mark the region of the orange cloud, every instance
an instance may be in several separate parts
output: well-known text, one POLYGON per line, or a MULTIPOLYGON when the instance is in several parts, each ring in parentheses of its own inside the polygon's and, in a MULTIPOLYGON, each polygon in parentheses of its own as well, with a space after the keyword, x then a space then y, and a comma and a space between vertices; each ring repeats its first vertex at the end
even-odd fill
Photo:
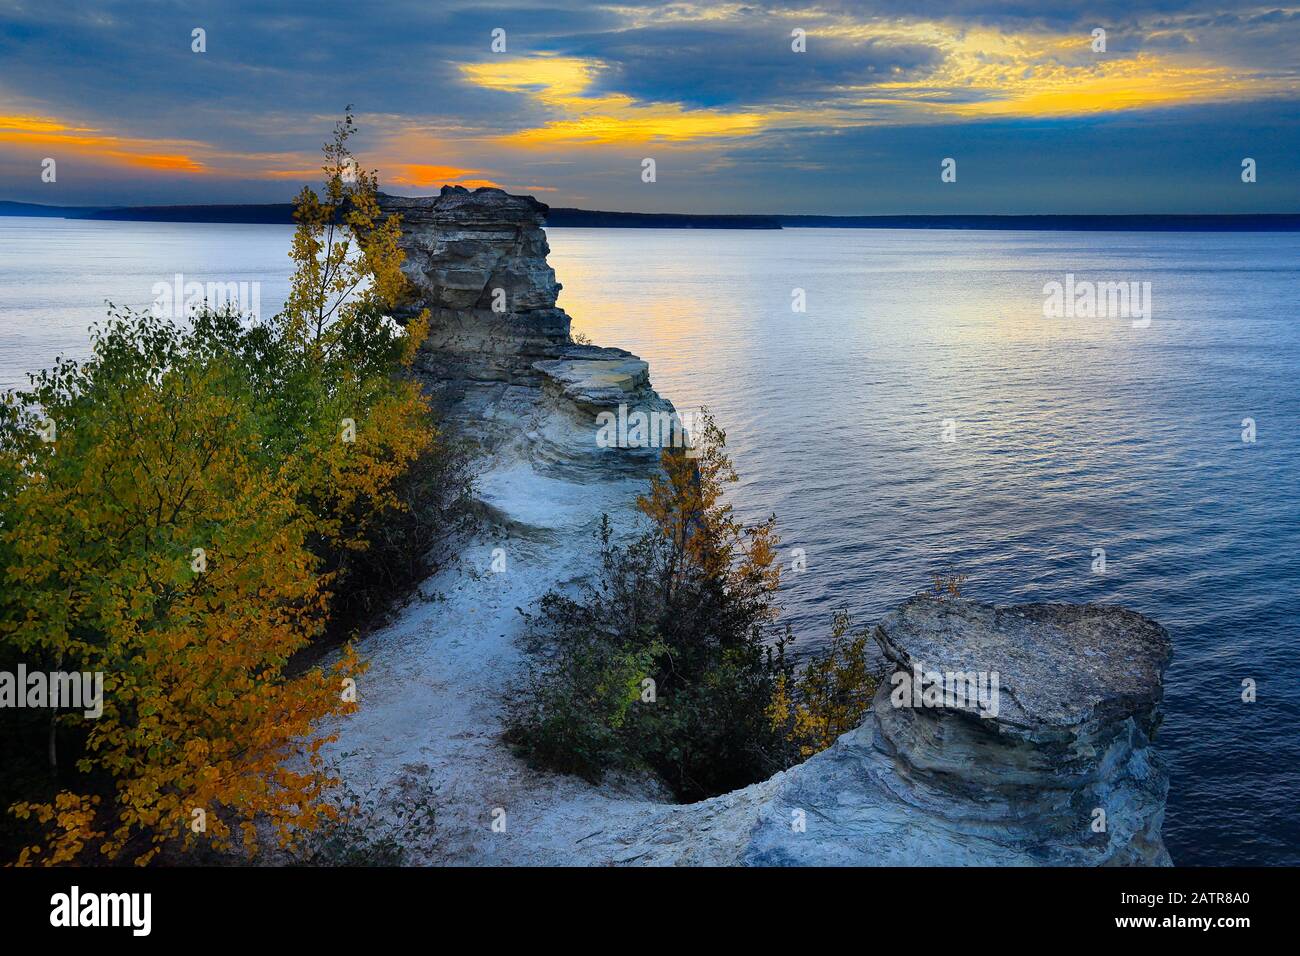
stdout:
POLYGON ((68 125, 51 117, 0 116, 0 141, 22 146, 38 147, 55 151, 61 149, 90 158, 124 166, 162 171, 192 173, 207 173, 211 170, 203 163, 182 152, 159 151, 179 146, 202 149, 201 144, 176 143, 164 140, 134 139, 105 134, 96 129, 68 125))
POLYGON ((318 168, 290 169, 272 169, 262 170, 254 174, 257 178, 301 180, 313 180, 322 178, 323 174, 322 170, 318 168))
POLYGON ((0 129, 6 129, 18 131, 53 133, 73 131, 78 132, 94 132, 90 128, 69 127, 58 121, 42 117, 15 115, 0 115, 0 129))
POLYGON ((459 185, 468 188, 477 188, 482 186, 499 187, 499 184, 489 179, 475 178, 471 175, 474 171, 447 166, 424 164, 399 164, 395 167, 398 172, 389 174, 387 181, 394 185, 422 188, 437 187, 444 185, 459 185))

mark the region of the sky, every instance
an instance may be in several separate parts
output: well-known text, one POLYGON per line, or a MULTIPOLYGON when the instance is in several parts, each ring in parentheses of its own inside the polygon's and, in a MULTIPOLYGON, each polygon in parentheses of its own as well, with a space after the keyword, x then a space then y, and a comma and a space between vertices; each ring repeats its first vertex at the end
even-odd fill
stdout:
POLYGON ((349 104, 360 128, 354 149, 388 192, 426 196, 447 183, 500 186, 560 206, 633 211, 816 214, 1300 213, 1300 6, 1184 0, 1011 0, 874 0, 804 4, 413 0, 409 2, 79 2, 0 0, 0 199, 57 204, 106 205, 289 201, 303 184, 320 182, 320 145, 349 104), (1254 159, 1256 182, 1242 182, 1242 161, 1254 159), (943 182, 943 160, 954 159, 955 181, 943 182), (645 159, 654 160, 654 180, 644 181, 645 159))

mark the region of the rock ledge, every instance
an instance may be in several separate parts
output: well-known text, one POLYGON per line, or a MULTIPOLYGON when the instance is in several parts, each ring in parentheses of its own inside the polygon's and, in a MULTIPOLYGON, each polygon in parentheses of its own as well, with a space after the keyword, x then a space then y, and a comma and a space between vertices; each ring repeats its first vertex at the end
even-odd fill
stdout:
POLYGON ((874 634, 891 667, 890 679, 880 685, 868 721, 804 763, 763 783, 682 809, 622 855, 628 862, 776 865, 1167 865, 1171 862, 1160 836, 1168 779, 1163 765, 1150 743, 1160 719, 1163 673, 1172 653, 1166 630, 1141 615, 1120 607, 1035 604, 1005 607, 919 595, 882 619, 874 634), (955 673, 954 687, 983 674, 985 690, 997 689, 994 706, 979 707, 968 700, 942 699, 933 686, 955 673), (916 707, 910 684, 918 673, 933 702, 916 707))

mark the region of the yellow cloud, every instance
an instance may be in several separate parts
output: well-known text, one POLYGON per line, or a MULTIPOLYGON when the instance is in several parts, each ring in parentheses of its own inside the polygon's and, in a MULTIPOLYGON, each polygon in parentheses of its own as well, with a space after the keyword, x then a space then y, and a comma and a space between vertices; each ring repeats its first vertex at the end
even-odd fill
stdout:
POLYGON ((922 77, 863 87, 859 105, 875 108, 892 105, 902 108, 900 119, 913 119, 917 108, 933 117, 1058 117, 1197 103, 1230 102, 1298 91, 1297 79, 1230 68, 1199 58, 1195 52, 1181 54, 1092 52, 1090 34, 1007 34, 982 28, 960 29, 940 23, 891 23, 874 29, 858 27, 855 36, 896 43, 925 42, 944 54, 939 67, 922 77))
POLYGON ((553 56, 538 56, 528 58, 462 65, 461 71, 472 83, 486 89, 530 93, 546 104, 563 107, 578 101, 591 85, 600 67, 598 63, 578 58, 553 56))
POLYGON ((461 65, 462 77, 479 88, 524 94, 550 113, 550 118, 494 140, 500 145, 528 149, 573 146, 616 146, 656 142, 703 145, 780 128, 820 126, 841 127, 987 117, 1062 117, 1199 103, 1236 101, 1298 91, 1297 78, 1235 69, 1206 60, 1194 51, 1177 54, 1092 52, 1090 34, 1030 32, 1017 34, 941 21, 877 19, 863 23, 829 15, 808 31, 815 44, 817 28, 837 39, 894 45, 925 44, 942 54, 937 66, 922 74, 894 81, 843 85, 815 101, 771 105, 751 110, 689 109, 677 102, 647 103, 622 94, 592 92, 597 78, 606 67, 600 60, 542 55, 461 65))
POLYGON ((579 144, 630 145, 655 141, 678 143, 742 136, 759 132, 766 126, 765 115, 708 111, 686 111, 675 105, 651 106, 638 105, 628 98, 611 96, 601 112, 593 112, 574 119, 551 122, 537 128, 524 130, 503 138, 503 142, 520 147, 542 147, 579 144))
POLYGON ((964 116, 1066 116, 1207 102, 1241 100, 1285 91, 1292 85, 1239 73, 1225 67, 1185 65, 1157 57, 1144 55, 1090 69, 1068 68, 1045 69, 1016 85, 1004 84, 994 97, 980 102, 946 104, 944 110, 964 116))
POLYGON ((769 123, 770 115, 754 112, 729 112, 707 109, 689 110, 676 103, 643 104, 624 94, 588 94, 602 64, 577 58, 539 56, 521 59, 462 65, 461 71, 468 81, 482 88, 528 94, 540 104, 564 115, 557 119, 498 138, 503 144, 525 148, 571 145, 629 145, 653 142, 683 143, 748 135, 761 131, 769 123))

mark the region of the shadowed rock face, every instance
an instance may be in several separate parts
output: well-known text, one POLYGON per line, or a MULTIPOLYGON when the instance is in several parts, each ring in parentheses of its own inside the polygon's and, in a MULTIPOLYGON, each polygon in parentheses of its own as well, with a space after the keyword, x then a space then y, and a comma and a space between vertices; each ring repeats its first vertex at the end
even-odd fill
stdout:
POLYGON ((542 226, 548 208, 530 197, 509 195, 500 189, 445 187, 437 197, 404 198, 380 194, 381 210, 402 216, 403 269, 417 296, 409 310, 430 309, 431 326, 421 365, 433 377, 450 386, 481 382, 512 382, 540 384, 540 376, 531 368, 534 361, 559 358, 569 341, 570 317, 555 304, 561 287, 546 260, 549 249, 542 226))
POLYGON ((827 750, 766 782, 682 809, 680 815, 647 835, 625 855, 639 863, 706 863, 762 865, 1168 865, 1170 861, 1160 835, 1169 780, 1150 740, 1159 724, 1163 673, 1172 653, 1166 630, 1139 614, 1118 607, 1038 604, 1004 607, 920 595, 881 620, 874 635, 892 668, 891 678, 881 684, 868 719, 827 750), (939 691, 969 685, 945 675, 980 676, 986 677, 983 701, 939 691), (919 672, 919 698, 910 688, 919 672))
POLYGON ((927 596, 910 600, 880 622, 874 636, 897 676, 881 687, 874 702, 875 751, 887 759, 899 783, 898 797, 971 833, 983 833, 1048 863, 1168 863, 1159 833, 1169 781, 1150 742, 1160 722, 1163 674, 1172 654, 1168 633, 1151 619, 1119 607, 1042 604, 1000 607, 966 601, 941 601, 927 596), (995 706, 947 690, 969 686, 970 675, 984 675, 995 706), (942 706, 912 706, 917 675, 923 688, 942 675, 945 693, 929 688, 942 706))
POLYGON ((414 198, 379 195, 382 212, 401 215, 404 270, 415 294, 399 314, 412 315, 427 307, 431 315, 430 331, 417 360, 417 371, 448 413, 493 450, 514 449, 547 474, 645 471, 657 462, 657 450, 596 448, 597 416, 625 404, 630 408, 671 413, 673 408, 651 389, 647 364, 624 350, 577 345, 570 340, 570 317, 556 304, 561 287, 547 261, 549 248, 542 225, 549 207, 529 197, 512 195, 498 189, 445 186, 438 196, 414 198))

